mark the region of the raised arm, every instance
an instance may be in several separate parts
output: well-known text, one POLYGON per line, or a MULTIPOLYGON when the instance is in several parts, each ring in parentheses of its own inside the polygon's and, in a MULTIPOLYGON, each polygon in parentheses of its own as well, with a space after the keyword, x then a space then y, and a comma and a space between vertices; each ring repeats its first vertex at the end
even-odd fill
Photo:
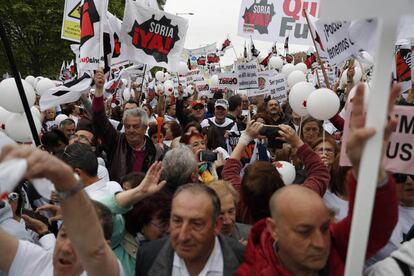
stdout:
MULTIPOLYGON (((22 146, 14 145, 4 147, 0 158, 0 162, 6 160, 17 158, 23 158, 27 160, 28 168, 25 177, 29 179, 45 177, 53 182, 58 193, 66 193, 65 198, 61 197, 61 205, 64 221, 65 228, 69 238, 79 255, 84 268, 89 275, 119 275, 119 266, 116 258, 104 237, 103 230, 94 208, 90 200, 83 190, 83 185, 76 180, 72 168, 60 160, 46 152, 27 146, 22 146)), ((5 242, 3 247, 3 240, 8 237, 0 232, 0 252, 6 247, 9 251, 5 254, 1 254, 1 266, 6 268, 10 264, 11 252, 15 251, 16 245, 14 241, 5 242)))
POLYGON ((10 235, 0 228, 0 271, 4 271, 7 275, 17 252, 18 246, 18 241, 15 237, 10 235))

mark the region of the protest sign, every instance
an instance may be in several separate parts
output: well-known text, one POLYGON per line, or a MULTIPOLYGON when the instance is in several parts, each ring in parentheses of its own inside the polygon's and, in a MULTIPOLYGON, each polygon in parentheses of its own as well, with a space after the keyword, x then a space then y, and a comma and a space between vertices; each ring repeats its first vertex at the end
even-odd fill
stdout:
POLYGON ((251 37, 254 39, 267 41, 284 43, 286 38, 289 37, 289 42, 293 44, 308 45, 312 45, 311 37, 309 31, 303 12, 304 8, 311 16, 318 17, 319 11, 319 0, 282 0, 278 1, 274 0, 262 0, 258 2, 254 0, 243 0, 241 5, 238 28, 238 35, 246 37, 251 37))
POLYGON ((275 99, 280 103, 287 101, 288 97, 287 92, 288 92, 286 79, 284 74, 279 74, 275 72, 274 74, 271 74, 269 78, 270 92, 271 99, 275 99))
POLYGON ((65 5, 63 15, 63 19, 61 33, 61 38, 64 39, 76 42, 80 42, 80 12, 81 0, 65 0, 65 5))
POLYGON ((80 29, 80 44, 79 51, 80 55, 79 59, 78 70, 81 74, 88 71, 95 70, 99 67, 103 67, 104 63, 103 34, 103 26, 106 24, 107 16, 106 17, 108 3, 107 0, 84 0, 81 9, 80 16, 81 14, 80 29))
POLYGON ((188 27, 188 21, 181 17, 158 10, 145 7, 138 2, 127 0, 126 2, 123 22, 121 32, 121 41, 123 44, 123 50, 130 60, 142 63, 164 67, 173 72, 177 71, 181 58, 181 53, 183 48, 188 27))
MULTIPOLYGON (((414 174, 414 106, 395 106, 394 113, 398 119, 398 123, 396 129, 392 134, 389 142, 386 148, 386 154, 383 163, 386 170, 395 173, 414 174)), ((346 154, 346 144, 349 133, 349 121, 350 113, 352 110, 352 104, 348 104, 345 120, 342 145, 341 149, 340 164, 342 166, 352 166, 346 154)))
POLYGON ((238 83, 238 75, 237 73, 233 73, 228 72, 224 73, 219 73, 218 76, 219 82, 218 87, 222 89, 226 88, 233 91, 237 90, 239 88, 238 83))
POLYGON ((199 93, 201 92, 206 93, 204 92, 209 92, 210 90, 210 88, 207 82, 203 80, 197 80, 199 81, 195 81, 194 84, 196 88, 199 93))
POLYGON ((402 93, 403 92, 410 90, 412 85, 411 81, 412 73, 412 58, 411 43, 407 40, 401 42, 401 44, 397 43, 396 47, 395 62, 395 71, 396 81, 400 84, 402 93))
POLYGON ((202 47, 191 49, 183 49, 182 53, 181 55, 183 60, 187 60, 193 56, 205 56, 209 53, 215 53, 217 49, 216 46, 217 43, 215 42, 213 43, 212 43, 202 47))
POLYGON ((244 89, 253 89, 258 88, 258 81, 257 68, 258 66, 255 60, 250 62, 244 63, 236 65, 236 71, 238 76, 239 84, 239 89, 243 90, 244 89))

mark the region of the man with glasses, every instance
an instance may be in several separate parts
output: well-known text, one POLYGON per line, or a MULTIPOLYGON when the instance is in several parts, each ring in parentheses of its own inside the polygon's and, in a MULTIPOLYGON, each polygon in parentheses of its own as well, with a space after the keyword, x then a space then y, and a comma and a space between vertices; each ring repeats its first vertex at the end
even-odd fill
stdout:
POLYGON ((95 95, 92 105, 93 115, 93 123, 96 128, 97 134, 101 139, 107 151, 109 164, 109 169, 110 179, 120 183, 122 177, 132 171, 142 172, 146 172, 152 163, 161 157, 162 151, 155 146, 149 138, 145 136, 149 120, 145 111, 140 108, 135 108, 124 111, 123 118, 123 124, 125 129, 125 133, 119 133, 111 124, 105 114, 103 94, 103 86, 105 82, 105 77, 102 69, 98 69, 94 76, 96 88, 95 95))
POLYGON ((191 107, 189 109, 185 110, 184 104, 184 100, 179 98, 178 98, 176 102, 176 116, 180 123, 182 127, 184 127, 189 123, 195 121, 193 122, 202 123, 200 122, 204 119, 205 109, 205 102, 201 100, 195 100, 191 103, 191 107))

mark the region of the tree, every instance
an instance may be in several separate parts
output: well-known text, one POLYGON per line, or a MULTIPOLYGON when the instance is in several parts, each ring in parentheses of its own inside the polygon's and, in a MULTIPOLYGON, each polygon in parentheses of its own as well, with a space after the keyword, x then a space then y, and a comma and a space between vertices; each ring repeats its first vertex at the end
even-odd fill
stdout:
MULTIPOLYGON (((70 46, 73 42, 61 39, 61 30, 64 6, 64 0, 1 0, 0 11, 0 16, 11 44, 18 68, 23 77, 29 75, 57 78, 63 60, 71 60, 76 58, 70 49, 70 46)), ((119 18, 123 18, 125 0, 109 0, 108 6, 108 10, 119 18)), ((3 45, 0 46, 0 76, 6 72, 10 72, 8 60, 5 54, 3 45)), ((156 0, 161 8, 164 5, 166 0, 156 0)))

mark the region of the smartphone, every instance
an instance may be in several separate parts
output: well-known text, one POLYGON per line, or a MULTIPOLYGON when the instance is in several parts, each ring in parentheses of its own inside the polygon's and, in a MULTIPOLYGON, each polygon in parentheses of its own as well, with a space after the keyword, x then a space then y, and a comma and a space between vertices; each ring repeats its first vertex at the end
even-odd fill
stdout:
POLYGON ((200 152, 199 156, 199 160, 203 162, 213 162, 217 160, 217 153, 212 151, 207 150, 205 151, 200 152))
POLYGON ((268 138, 275 138, 279 136, 279 127, 275 126, 264 125, 260 130, 260 135, 266 136, 268 138))

